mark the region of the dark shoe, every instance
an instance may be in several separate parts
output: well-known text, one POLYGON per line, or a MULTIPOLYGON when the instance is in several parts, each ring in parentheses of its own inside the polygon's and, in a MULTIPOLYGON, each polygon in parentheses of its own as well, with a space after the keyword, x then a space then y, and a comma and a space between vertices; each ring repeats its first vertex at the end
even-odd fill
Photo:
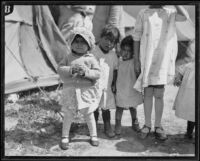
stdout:
POLYGON ((97 138, 98 137, 91 137, 90 142, 91 145, 94 146, 99 146, 99 142, 97 138))
POLYGON ((151 128, 145 125, 144 125, 142 129, 140 130, 139 135, 140 138, 143 139, 147 138, 147 137, 150 133, 151 132, 151 128))
POLYGON ((157 139, 163 141, 167 139, 167 135, 165 133, 163 128, 161 127, 155 127, 155 132, 154 132, 156 140, 157 139))
POLYGON ((64 142, 65 139, 67 139, 67 137, 62 137, 62 139, 59 145, 62 150, 67 150, 69 147, 69 139, 68 137, 68 142, 64 142))
POLYGON ((132 120, 132 129, 137 132, 141 131, 140 130, 140 128, 139 124, 138 119, 134 119, 136 120, 132 120))
POLYGON ((116 135, 115 134, 112 129, 111 126, 110 122, 111 118, 110 115, 110 111, 108 110, 102 110, 102 116, 104 124, 104 132, 107 137, 112 138, 116 135))
POLYGON ((115 137, 115 134, 112 129, 110 123, 110 121, 106 121, 104 124, 104 132, 107 137, 111 138, 115 137))
POLYGON ((120 135, 121 133, 121 120, 116 120, 115 127, 115 133, 116 135, 120 135))

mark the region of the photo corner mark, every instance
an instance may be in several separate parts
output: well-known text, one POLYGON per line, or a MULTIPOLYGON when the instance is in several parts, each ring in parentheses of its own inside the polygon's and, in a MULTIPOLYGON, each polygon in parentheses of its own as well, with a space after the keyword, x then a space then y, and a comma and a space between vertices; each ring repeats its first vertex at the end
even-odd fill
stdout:
POLYGON ((12 13, 14 9, 14 6, 10 4, 5 4, 4 8, 4 12, 5 16, 6 16, 12 13))

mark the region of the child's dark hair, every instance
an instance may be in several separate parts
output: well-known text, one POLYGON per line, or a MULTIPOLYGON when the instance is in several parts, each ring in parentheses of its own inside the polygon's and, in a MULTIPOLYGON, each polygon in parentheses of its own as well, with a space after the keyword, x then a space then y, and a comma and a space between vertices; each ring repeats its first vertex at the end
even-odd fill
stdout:
POLYGON ((101 37, 107 36, 108 37, 112 40, 114 40, 115 44, 117 44, 119 42, 120 38, 120 33, 117 27, 114 26, 110 24, 108 25, 107 25, 103 28, 101 33, 101 37))
POLYGON ((132 35, 129 35, 125 37, 121 42, 120 47, 123 48, 125 46, 129 46, 133 52, 133 43, 134 41, 132 35))

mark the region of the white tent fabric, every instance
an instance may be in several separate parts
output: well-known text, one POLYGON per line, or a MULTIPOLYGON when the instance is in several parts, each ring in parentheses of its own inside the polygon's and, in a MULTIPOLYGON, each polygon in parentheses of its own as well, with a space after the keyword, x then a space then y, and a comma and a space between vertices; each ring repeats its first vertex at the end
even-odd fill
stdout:
POLYGON ((124 27, 134 27, 135 25, 136 19, 125 11, 123 13, 123 21, 124 27))
MULTIPOLYGON (((23 6, 17 5, 19 6, 14 6, 14 12, 11 14, 5 17, 5 94, 7 94, 21 91, 39 87, 44 86, 51 86, 59 83, 60 81, 52 62, 49 60, 45 50, 42 47, 43 45, 35 31, 33 25, 33 17, 32 6, 23 6)), ((52 16, 50 15, 44 15, 47 16, 52 16)), ((62 46, 59 47, 62 48, 62 46)))

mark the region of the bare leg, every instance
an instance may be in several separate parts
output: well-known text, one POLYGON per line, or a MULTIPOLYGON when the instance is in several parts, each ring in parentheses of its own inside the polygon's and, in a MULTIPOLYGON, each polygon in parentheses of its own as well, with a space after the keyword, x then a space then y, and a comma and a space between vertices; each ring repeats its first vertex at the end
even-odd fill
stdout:
POLYGON ((165 91, 164 87, 162 88, 154 88, 155 105, 155 127, 161 127, 161 122, 164 106, 164 98, 163 100, 164 95, 164 91, 165 91))
POLYGON ((146 126, 151 127, 151 116, 152 112, 153 100, 153 87, 146 87, 144 90, 144 108, 145 124, 146 126))

